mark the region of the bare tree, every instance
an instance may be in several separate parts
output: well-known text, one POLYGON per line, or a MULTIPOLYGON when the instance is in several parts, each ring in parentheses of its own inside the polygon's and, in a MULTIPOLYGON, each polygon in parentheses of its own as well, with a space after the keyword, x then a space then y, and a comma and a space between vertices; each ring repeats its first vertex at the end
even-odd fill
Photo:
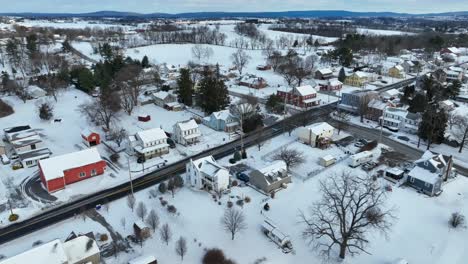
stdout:
POLYGON ((456 213, 452 213, 451 218, 450 216, 449 223, 450 227, 455 228, 455 229, 461 227, 466 227, 465 224, 465 216, 458 212, 454 212, 456 213))
POLYGON ((122 128, 113 128, 115 129, 111 129, 110 134, 109 132, 110 138, 119 146, 117 147, 121 147, 122 142, 127 138, 128 134, 126 130, 122 128))
POLYGON ((120 99, 117 94, 111 93, 107 95, 101 95, 98 99, 86 104, 80 106, 80 112, 84 114, 89 120, 93 122, 101 125, 105 125, 106 129, 110 130, 112 121, 115 119, 117 113, 120 109, 120 99))
POLYGON ((133 212, 135 206, 136 200, 134 196, 132 195, 128 195, 127 198, 127 204, 128 206, 132 211, 133 212))
POLYGON ((271 54, 268 58, 268 62, 272 67, 275 72, 276 72, 279 66, 280 65, 281 65, 284 60, 284 57, 283 57, 281 52, 276 50, 271 53, 271 54))
POLYGON ((468 133, 468 117, 466 116, 456 115, 458 116, 453 117, 453 119, 455 119, 453 127, 451 130, 452 134, 460 144, 459 151, 459 153, 462 153, 463 149, 467 144, 468 140, 467 141, 468 133))
POLYGON ((212 48, 208 47, 204 47, 204 46, 200 44, 196 44, 198 45, 193 46, 191 52, 192 50, 192 56, 196 59, 198 63, 201 63, 204 59, 209 60, 209 59, 213 54, 214 53, 212 48))
POLYGON ((360 122, 363 123, 364 121, 364 117, 367 113, 368 115, 369 107, 370 106, 368 106, 371 100, 372 99, 370 94, 366 94, 360 97, 357 108, 357 111, 360 117, 360 122))
POLYGON ((160 222, 159 217, 154 209, 151 209, 146 220, 146 223, 151 226, 154 232, 159 226, 160 222))
POLYGON ((187 242, 185 238, 181 236, 176 242, 176 245, 175 250, 177 254, 181 257, 181 259, 182 261, 187 252, 187 242))
POLYGON ((268 63, 268 61, 275 51, 274 46, 274 42, 270 39, 268 39, 265 44, 265 47, 262 53, 265 57, 267 61, 268 63))
POLYGON ((324 256, 329 257, 335 247, 339 247, 339 257, 343 260, 348 252, 352 255, 363 252, 368 253, 365 248, 369 242, 367 235, 373 230, 377 230, 386 235, 390 229, 394 218, 393 213, 393 209, 385 209, 386 191, 381 187, 370 177, 361 178, 348 172, 344 172, 339 175, 331 176, 320 182, 320 188, 322 195, 322 199, 313 204, 308 215, 302 212, 300 214, 301 221, 305 226, 303 233, 304 238, 308 240, 311 245, 320 250, 324 256))
POLYGON ((247 227, 245 217, 243 213, 243 212, 234 208, 227 208, 224 213, 223 218, 222 216, 221 222, 225 230, 229 232, 231 235, 231 239, 234 240, 236 234, 248 228, 247 227))
POLYGON ((160 230, 161 240, 167 244, 165 245, 168 245, 172 237, 172 232, 168 224, 167 223, 163 225, 160 230))
POLYGON ((121 102, 122 106, 126 112, 130 115, 135 107, 138 105, 138 101, 143 81, 143 68, 139 65, 131 64, 124 67, 116 74, 115 81, 115 85, 119 87, 122 93, 121 96, 121 102))
POLYGON ((239 49, 231 55, 231 58, 234 65, 237 69, 239 73, 239 75, 242 75, 243 71, 243 70, 247 65, 249 62, 251 58, 244 50, 240 49, 239 49))
POLYGON ((139 202, 137 206, 136 211, 137 216, 141 218, 142 221, 144 221, 144 219, 147 213, 147 209, 146 205, 142 202, 139 202))
POLYGON ((273 156, 273 160, 281 160, 285 162, 288 169, 289 170, 293 167, 297 166, 305 162, 304 154, 301 152, 295 149, 291 149, 286 146, 283 146, 278 153, 277 153, 273 156))
POLYGON ((339 136, 340 132, 348 126, 348 123, 350 119, 350 115, 348 112, 344 111, 338 111, 334 113, 334 115, 337 121, 338 121, 335 126, 338 130, 338 134, 339 136))

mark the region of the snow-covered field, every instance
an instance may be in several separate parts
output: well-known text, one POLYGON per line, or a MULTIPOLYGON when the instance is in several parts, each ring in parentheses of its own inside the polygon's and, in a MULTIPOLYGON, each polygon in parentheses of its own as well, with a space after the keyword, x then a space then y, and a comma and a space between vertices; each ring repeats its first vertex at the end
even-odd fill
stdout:
POLYGON ((403 35, 413 35, 416 33, 400 31, 392 30, 382 30, 363 28, 358 28, 357 31, 360 34, 368 35, 381 36, 403 35))
MULTIPOLYGON (((170 194, 158 195, 177 208, 178 214, 172 215, 161 205, 158 198, 149 199, 148 189, 136 194, 137 202, 144 202, 149 210, 154 209, 160 217, 161 225, 168 222, 173 234, 172 239, 167 247, 161 240, 158 232, 142 245, 133 245, 134 253, 120 253, 117 257, 107 258, 108 263, 124 264, 131 258, 144 254, 156 255, 158 263, 199 263, 206 248, 221 247, 228 257, 233 259, 238 263, 253 263, 257 260, 265 257, 270 264, 301 263, 306 259, 308 263, 319 263, 323 260, 307 244, 301 237, 303 226, 299 224, 298 211, 302 210, 306 211, 313 202, 320 198, 318 185, 319 181, 347 169, 357 176, 365 173, 359 169, 350 169, 344 161, 305 181, 295 176, 286 189, 278 192, 274 199, 269 198, 248 187, 234 187, 232 193, 223 197, 220 205, 214 201, 210 194, 185 187, 176 193, 173 199, 170 194), (234 241, 230 240, 230 235, 223 230, 220 221, 228 200, 235 202, 238 197, 251 197, 251 202, 245 204, 242 208, 234 205, 245 213, 248 228, 237 235, 234 241), (290 235, 296 254, 284 254, 260 231, 260 225, 265 217, 274 221, 285 234, 290 235), (188 244, 188 253, 182 262, 175 252, 175 241, 181 236, 186 237, 188 244), (267 212, 261 210, 266 200, 272 208, 267 212)), ((468 213, 468 178, 460 177, 445 186, 441 196, 432 198, 419 194, 411 188, 402 188, 394 187, 392 192, 388 192, 388 206, 395 207, 397 218, 392 229, 387 238, 378 233, 369 235, 370 245, 367 249, 372 255, 362 254, 356 257, 348 257, 346 263, 355 264, 393 263, 397 258, 404 258, 412 263, 440 264, 444 263, 461 264, 466 262, 468 246, 464 241, 468 233, 468 229, 450 230, 447 222, 451 213, 458 211, 464 214, 468 213)), ((91 219, 84 220, 77 217, 0 246, 0 252, 8 257, 31 248, 32 243, 37 240, 48 241, 57 238, 64 240, 70 232, 105 232, 102 227, 93 224, 91 219)), ((125 236, 133 233, 131 225, 138 218, 126 204, 126 199, 110 203, 108 212, 104 208, 99 211, 113 227, 118 232, 125 236), (120 222, 125 217, 125 226, 120 222)), ((268 158, 279 146, 291 144, 296 137, 292 136, 282 135, 266 143, 259 152, 256 146, 248 150, 247 165, 260 168, 268 163, 268 158)), ((296 174, 315 167, 317 157, 331 153, 339 154, 340 150, 330 149, 325 151, 294 143, 293 147, 299 147, 307 156, 308 164, 297 169, 296 174)), ((220 163, 227 165, 227 158, 220 163)))

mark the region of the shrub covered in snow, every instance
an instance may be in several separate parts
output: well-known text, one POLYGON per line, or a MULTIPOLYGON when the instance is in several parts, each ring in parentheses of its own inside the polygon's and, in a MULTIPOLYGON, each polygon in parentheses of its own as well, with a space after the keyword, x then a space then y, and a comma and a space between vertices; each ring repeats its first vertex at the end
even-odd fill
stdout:
POLYGON ((456 228, 464 227, 465 225, 465 216, 458 212, 456 212, 452 214, 449 220, 449 223, 451 227, 456 228))

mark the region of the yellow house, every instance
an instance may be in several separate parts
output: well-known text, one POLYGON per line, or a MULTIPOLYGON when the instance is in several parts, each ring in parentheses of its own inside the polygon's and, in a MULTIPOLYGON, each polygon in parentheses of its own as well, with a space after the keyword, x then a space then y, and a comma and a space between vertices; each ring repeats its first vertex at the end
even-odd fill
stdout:
POLYGON ((345 78, 344 84, 351 86, 359 87, 363 87, 368 78, 366 73, 357 71, 359 72, 355 72, 349 76, 345 78))
POLYGON ((389 69, 388 72, 389 76, 395 78, 400 78, 400 79, 404 77, 404 68, 400 65, 396 65, 389 69))

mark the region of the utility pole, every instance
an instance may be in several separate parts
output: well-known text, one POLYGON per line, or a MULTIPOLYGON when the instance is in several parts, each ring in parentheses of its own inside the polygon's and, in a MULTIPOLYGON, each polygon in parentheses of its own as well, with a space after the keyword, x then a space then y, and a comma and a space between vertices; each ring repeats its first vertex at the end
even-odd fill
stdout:
POLYGON ((127 156, 127 160, 129 173, 130 184, 131 192, 132 196, 134 196, 133 183, 132 184, 131 170, 129 158, 129 156, 127 156))
POLYGON ((387 107, 389 106, 387 105, 386 105, 383 110, 383 113, 381 121, 381 127, 379 139, 379 143, 382 143, 383 128, 384 124, 385 116, 387 107))

